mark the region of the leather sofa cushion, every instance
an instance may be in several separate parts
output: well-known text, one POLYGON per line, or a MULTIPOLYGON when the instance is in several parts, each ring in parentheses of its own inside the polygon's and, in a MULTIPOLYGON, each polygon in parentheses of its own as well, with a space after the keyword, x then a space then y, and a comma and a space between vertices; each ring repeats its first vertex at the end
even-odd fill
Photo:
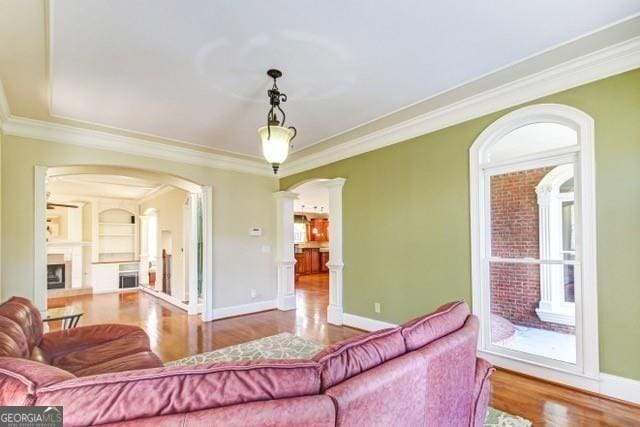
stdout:
POLYGON ((175 414, 151 418, 139 419, 123 423, 103 424, 102 427, 147 427, 151 425, 158 427, 230 427, 298 427, 302 426, 323 427, 335 427, 336 410, 332 398, 322 395, 309 396, 254 402, 203 410, 187 413, 175 414))
POLYGON ((19 325, 9 318, 0 316, 0 356, 15 357, 28 357, 29 353, 29 347, 24 333, 19 325))
POLYGON ((413 351, 430 343, 437 339, 455 331, 461 328, 470 314, 467 304, 463 301, 457 301, 442 306, 432 313, 412 320, 402 325, 402 334, 406 345, 407 351, 413 351))
POLYGON ((321 375, 322 381, 322 389, 325 390, 345 380, 377 366, 406 352, 405 344, 399 327, 377 331, 340 342, 328 347, 314 356, 313 360, 317 361, 322 367, 321 375))
MULTIPOLYGON (((88 347, 82 346, 75 347, 71 346, 68 353, 51 357, 47 351, 49 347, 44 345, 43 350, 48 356, 51 364, 74 374, 80 376, 78 372, 107 363, 112 362, 117 359, 139 353, 145 353, 149 351, 149 341, 145 332, 141 329, 133 326, 130 333, 124 334, 120 336, 114 335, 112 340, 94 344, 88 341, 88 347)), ((47 344, 49 341, 49 334, 45 334, 47 344)), ((103 369, 100 373, 109 372, 103 369)), ((155 365, 146 367, 157 367, 155 365)))
POLYGON ((29 352, 40 343, 43 333, 43 324, 39 310, 27 299, 20 297, 13 297, 0 305, 0 316, 5 317, 13 321, 21 327, 28 345, 29 352))
POLYGON ((145 369, 162 367, 163 365, 162 361, 151 351, 144 352, 140 352, 120 357, 114 358, 98 364, 94 364, 79 370, 73 372, 74 375, 80 377, 133 370, 145 369))
POLYGON ((65 423, 71 426, 112 423, 147 417, 153 417, 190 412, 244 403, 318 394, 320 389, 319 365, 315 362, 278 360, 207 364, 149 369, 78 378, 38 389, 36 405, 63 405, 65 409, 65 423))
POLYGON ((36 390, 40 387, 47 386, 71 379, 76 378, 72 374, 57 368, 41 363, 20 358, 0 357, 0 406, 25 406, 34 405, 36 390))

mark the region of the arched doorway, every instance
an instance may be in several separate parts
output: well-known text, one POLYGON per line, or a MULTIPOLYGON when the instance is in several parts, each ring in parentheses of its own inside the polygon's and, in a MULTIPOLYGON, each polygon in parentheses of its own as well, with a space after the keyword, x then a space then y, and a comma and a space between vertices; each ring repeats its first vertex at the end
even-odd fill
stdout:
POLYGON ((328 241, 329 259, 327 265, 329 272, 329 303, 327 309, 327 322, 336 325, 343 325, 343 305, 342 301, 343 275, 343 268, 342 197, 342 190, 346 181, 343 177, 330 179, 320 178, 305 181, 295 184, 286 191, 281 191, 274 194, 277 204, 277 251, 276 255, 278 288, 277 292, 278 306, 280 310, 296 310, 295 282, 295 269, 296 261, 294 251, 294 201, 299 197, 295 190, 310 182, 316 182, 326 189, 328 196, 328 221, 330 228, 330 237, 328 241))
POLYGON ((594 120, 585 113, 569 106, 554 104, 540 104, 522 108, 505 115, 485 129, 470 148, 470 176, 472 251, 472 284, 474 313, 480 317, 481 328, 479 347, 483 355, 499 366, 583 387, 585 378, 596 379, 599 371, 596 270, 594 143, 594 120))
MULTIPOLYGON (((35 279, 34 300, 37 306, 44 310, 47 306, 47 228, 46 224, 47 212, 47 180, 72 176, 108 176, 151 181, 167 187, 179 189, 187 195, 184 207, 188 207, 190 214, 184 216, 186 223, 183 236, 184 244, 185 271, 184 280, 185 293, 189 294, 188 303, 184 307, 190 314, 201 313, 204 320, 211 320, 213 311, 212 250, 212 196, 211 188, 183 178, 160 172, 126 167, 93 165, 78 165, 74 166, 50 167, 37 166, 35 172, 35 221, 34 225, 35 249, 34 275, 35 279), (202 219, 201 223, 197 222, 198 216, 202 219)), ((140 233, 132 233, 132 252, 136 255, 140 254, 140 233)), ((108 233, 115 238, 125 238, 122 231, 125 220, 118 229, 119 224, 104 225, 111 230, 117 227, 117 231, 108 233)), ((138 215, 134 208, 122 210, 122 206, 116 206, 108 212, 115 216, 118 211, 129 211, 133 217, 138 215)), ((145 215, 139 215, 139 221, 144 223, 145 215)), ((182 215, 183 206, 176 206, 182 215)))

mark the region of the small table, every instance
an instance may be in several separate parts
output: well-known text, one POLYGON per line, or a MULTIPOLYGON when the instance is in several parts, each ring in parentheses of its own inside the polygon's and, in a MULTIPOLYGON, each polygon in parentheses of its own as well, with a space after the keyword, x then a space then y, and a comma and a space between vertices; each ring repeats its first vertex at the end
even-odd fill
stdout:
POLYGON ((61 321, 62 329, 68 329, 76 327, 80 319, 83 314, 83 311, 73 306, 66 306, 64 307, 47 309, 46 314, 42 322, 61 321))

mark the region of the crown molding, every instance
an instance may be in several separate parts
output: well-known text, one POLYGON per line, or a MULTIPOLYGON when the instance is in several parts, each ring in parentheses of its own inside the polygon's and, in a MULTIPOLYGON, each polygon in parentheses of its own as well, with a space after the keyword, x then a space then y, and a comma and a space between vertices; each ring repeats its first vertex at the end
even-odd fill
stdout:
POLYGON ((281 165, 279 176, 285 177, 371 151, 395 144, 514 106, 640 67, 640 36, 628 40, 546 69, 542 71, 469 97, 399 123, 340 144, 334 145, 316 153, 306 155, 281 165))
POLYGON ((213 153, 209 153, 199 150, 136 138, 118 135, 106 132, 9 115, 2 124, 2 128, 5 134, 14 136, 32 138, 53 142, 74 145, 89 148, 105 150, 165 160, 185 163, 219 169, 273 177, 272 173, 268 164, 264 162, 238 158, 213 153))

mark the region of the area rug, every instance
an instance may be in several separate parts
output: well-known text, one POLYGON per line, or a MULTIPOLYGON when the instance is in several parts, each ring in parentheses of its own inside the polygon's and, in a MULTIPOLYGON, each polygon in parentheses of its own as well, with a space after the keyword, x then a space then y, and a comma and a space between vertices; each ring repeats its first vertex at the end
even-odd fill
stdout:
MULTIPOLYGON (((203 353, 166 363, 165 366, 181 366, 217 362, 250 360, 269 359, 310 359, 325 346, 289 333, 278 334, 209 352, 203 353)), ((484 427, 528 427, 533 424, 526 419, 489 407, 484 427)))

